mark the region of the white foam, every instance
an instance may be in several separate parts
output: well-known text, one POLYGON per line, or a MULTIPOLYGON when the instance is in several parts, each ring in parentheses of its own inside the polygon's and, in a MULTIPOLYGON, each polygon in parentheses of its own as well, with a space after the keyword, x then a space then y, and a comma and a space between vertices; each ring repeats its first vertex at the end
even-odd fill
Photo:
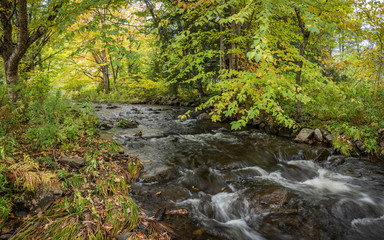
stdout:
POLYGON ((377 205, 375 201, 368 195, 364 193, 358 193, 362 196, 359 200, 359 201, 367 203, 374 205, 377 205))
POLYGON ((291 160, 293 161, 288 161, 287 163, 288 165, 303 166, 307 167, 314 170, 318 170, 320 167, 319 165, 312 161, 308 160, 291 160))
POLYGON ((384 220, 384 215, 378 218, 364 218, 354 219, 351 223, 352 226, 355 227, 358 225, 369 225, 375 223, 375 222, 384 220))
POLYGON ((248 237, 250 239, 259 240, 263 240, 264 238, 262 237, 256 232, 248 226, 246 222, 242 219, 235 219, 226 222, 225 225, 230 225, 228 226, 234 227, 240 230, 244 236, 248 237))
POLYGON ((351 191, 351 188, 346 185, 346 184, 342 182, 336 181, 321 177, 316 177, 316 178, 303 182, 303 184, 312 186, 313 187, 318 190, 324 191, 324 190, 328 191, 332 193, 336 193, 347 192, 351 191))
POLYGON ((217 219, 221 219, 224 221, 229 221, 233 218, 230 215, 230 209, 233 202, 237 201, 238 197, 238 194, 234 193, 221 192, 213 196, 212 197, 211 202, 212 200, 212 206, 215 210, 215 214, 217 219))
POLYGON ((265 176, 269 175, 269 173, 263 169, 259 167, 255 166, 251 166, 253 167, 247 167, 235 170, 235 171, 250 170, 256 171, 263 176, 265 176))

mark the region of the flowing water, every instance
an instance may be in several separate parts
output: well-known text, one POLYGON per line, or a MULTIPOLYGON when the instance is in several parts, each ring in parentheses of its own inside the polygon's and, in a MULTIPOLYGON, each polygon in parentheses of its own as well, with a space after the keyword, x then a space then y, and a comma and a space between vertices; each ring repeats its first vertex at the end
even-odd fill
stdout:
POLYGON ((104 104, 98 113, 100 120, 116 122, 120 118, 125 117, 136 120, 140 125, 136 129, 114 129, 102 132, 123 144, 131 155, 140 157, 145 169, 140 181, 133 186, 133 198, 143 208, 153 213, 157 212, 156 217, 174 227, 177 239, 355 239, 384 239, 384 166, 364 159, 349 158, 327 154, 329 149, 296 143, 291 140, 266 134, 254 129, 233 132, 224 124, 216 124, 196 119, 197 114, 186 120, 181 120, 176 117, 188 109, 157 106, 131 105, 121 105, 115 109, 107 109, 104 104), (188 214, 175 214, 177 209, 186 209, 188 214))

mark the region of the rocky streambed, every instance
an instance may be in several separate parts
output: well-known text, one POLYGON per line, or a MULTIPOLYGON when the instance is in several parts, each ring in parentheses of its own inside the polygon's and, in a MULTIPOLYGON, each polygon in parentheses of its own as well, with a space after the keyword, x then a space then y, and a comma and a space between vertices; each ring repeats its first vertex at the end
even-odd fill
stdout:
POLYGON ((384 166, 372 163, 367 160, 333 155, 329 149, 295 142, 291 139, 269 135, 254 129, 232 132, 226 124, 216 124, 198 118, 198 113, 193 113, 190 119, 182 120, 177 117, 190 109, 172 107, 137 105, 118 105, 114 106, 100 105, 97 113, 103 128, 102 133, 104 137, 117 139, 126 149, 127 154, 139 157, 145 166, 140 181, 133 186, 133 197, 139 205, 158 220, 173 226, 176 239, 381 239, 384 234, 384 166), (126 124, 118 126, 123 118, 126 124))

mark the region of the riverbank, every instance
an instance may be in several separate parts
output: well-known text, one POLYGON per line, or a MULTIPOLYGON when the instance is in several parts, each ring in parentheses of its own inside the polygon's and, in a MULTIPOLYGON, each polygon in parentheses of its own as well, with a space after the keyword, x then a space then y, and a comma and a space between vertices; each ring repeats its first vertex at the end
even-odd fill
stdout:
POLYGON ((128 237, 144 237, 150 239, 169 239, 170 229, 143 213, 130 197, 131 186, 136 180, 142 168, 141 160, 127 155, 115 141, 100 138, 96 128, 98 124, 91 105, 87 104, 76 105, 53 96, 41 101, 31 102, 30 106, 22 103, 1 105, 0 121, 2 126, 0 172, 0 185, 2 192, 0 199, 0 211, 1 239, 24 239, 28 238, 41 239, 51 238, 56 239, 73 239, 73 236, 85 239, 124 239, 128 237))

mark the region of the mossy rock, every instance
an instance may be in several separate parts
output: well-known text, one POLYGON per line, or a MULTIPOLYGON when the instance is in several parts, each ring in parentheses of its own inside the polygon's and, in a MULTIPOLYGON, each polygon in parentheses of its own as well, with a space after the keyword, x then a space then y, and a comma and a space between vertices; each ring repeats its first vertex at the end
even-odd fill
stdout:
POLYGON ((120 122, 117 123, 117 127, 124 128, 135 128, 139 125, 138 124, 137 122, 130 119, 124 118, 118 121, 120 122))

